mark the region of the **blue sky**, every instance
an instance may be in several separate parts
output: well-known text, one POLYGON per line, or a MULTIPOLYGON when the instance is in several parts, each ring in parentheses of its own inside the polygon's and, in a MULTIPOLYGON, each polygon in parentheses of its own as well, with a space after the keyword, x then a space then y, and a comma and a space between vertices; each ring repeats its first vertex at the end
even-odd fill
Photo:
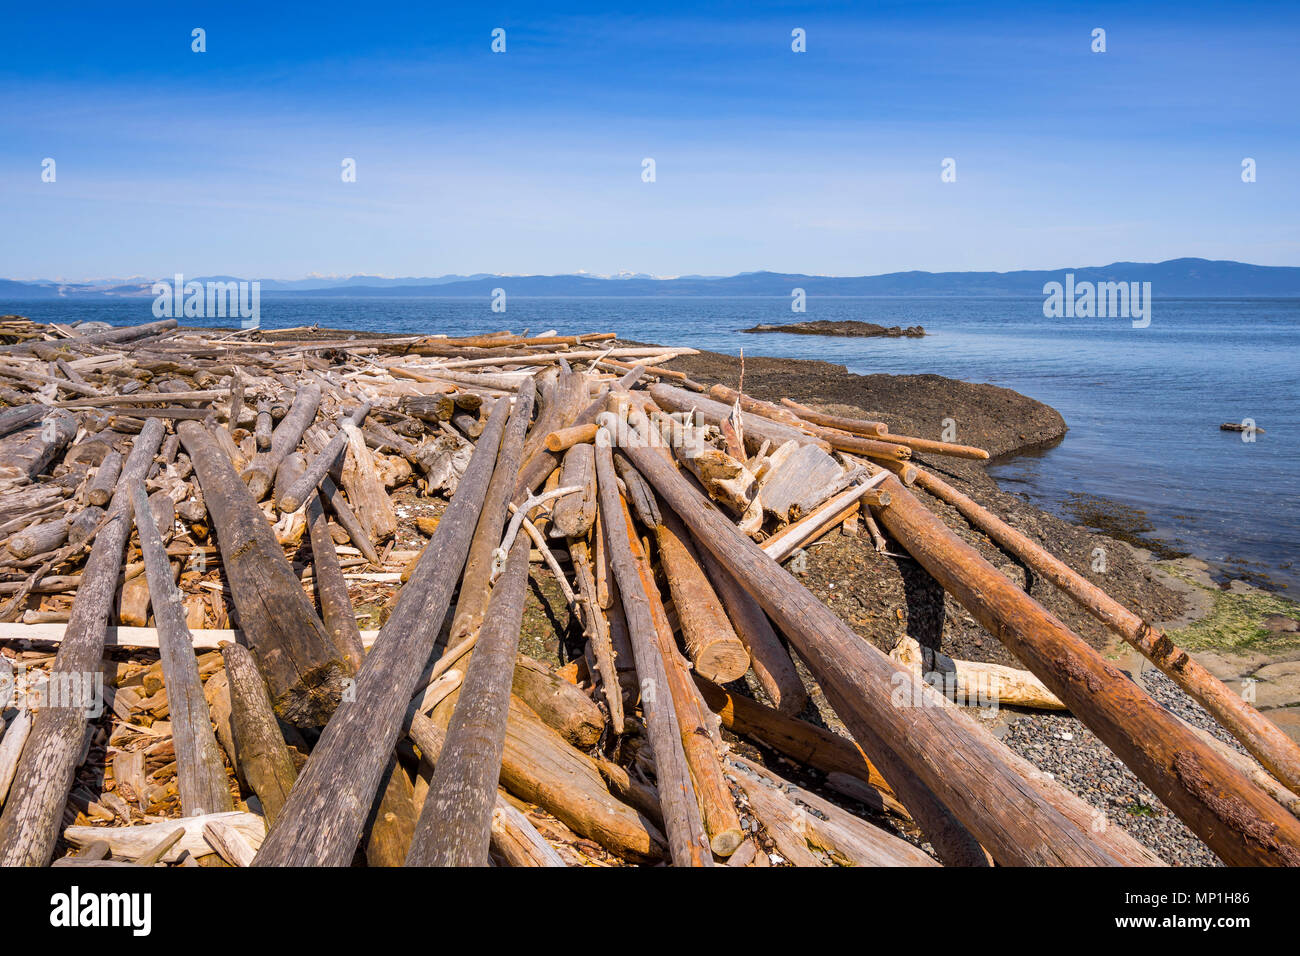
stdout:
POLYGON ((385 5, 323 1, 310 4, 9 4, 0 36, 0 277, 65 279, 182 273, 294 278, 310 274, 593 273, 723 274, 762 269, 823 274, 1036 268, 1195 256, 1300 265, 1299 5, 896 3, 794 5, 644 3, 618 12, 609 6, 385 5), (1241 182, 1242 158, 1257 160, 1258 182, 1241 182), (789 49, 795 27, 807 30, 807 53, 789 49), (506 29, 507 53, 489 50, 495 27, 506 29), (1106 29, 1107 53, 1089 50, 1095 27, 1106 29), (357 182, 341 182, 342 159, 356 159, 357 182), (940 182, 945 157, 957 160, 957 182, 940 182), (206 29, 206 53, 190 51, 194 27, 206 29), (40 181, 45 157, 56 160, 56 182, 40 181), (656 161, 656 182, 641 182, 644 157, 656 161))

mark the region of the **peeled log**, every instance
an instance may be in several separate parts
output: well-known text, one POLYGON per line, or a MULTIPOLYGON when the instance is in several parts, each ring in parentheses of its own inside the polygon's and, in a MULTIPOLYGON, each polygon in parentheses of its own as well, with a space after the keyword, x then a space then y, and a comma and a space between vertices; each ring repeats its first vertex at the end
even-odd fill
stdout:
POLYGON ((655 529, 661 563, 668 581, 686 649, 697 673, 715 683, 724 684, 744 676, 750 665, 749 654, 733 628, 690 543, 688 533, 677 516, 670 511, 662 514, 662 523, 655 529))
POLYGON ((826 729, 783 714, 741 695, 734 694, 697 676, 696 682, 706 703, 720 717, 723 727, 738 735, 747 737, 800 763, 831 773, 847 774, 869 785, 873 796, 869 804, 875 809, 886 810, 906 818, 908 813, 895 797, 892 788, 854 741, 826 729))
POLYGON ((558 676, 547 666, 521 654, 515 664, 511 688, 513 694, 525 702, 572 745, 586 751, 598 742, 604 730, 605 720, 598 706, 579 688, 558 676))
POLYGON ((713 583, 739 638, 744 644, 749 654, 751 666, 759 683, 780 713, 792 716, 801 712, 807 703, 807 692, 790 655, 761 607, 707 549, 697 547, 696 551, 702 565, 713 583))
POLYGON ((1040 678, 1145 784, 1226 862, 1239 865, 1300 865, 1300 822, 1264 794, 1221 756, 1214 752, 1123 674, 980 556, 891 476, 881 487, 891 492, 891 505, 879 510, 882 524, 972 615, 1040 678))
POLYGON ((663 661, 657 647, 656 626, 641 580, 636 558, 630 547, 625 509, 616 484, 611 450, 598 439, 596 460, 601 519, 606 528, 610 562, 621 596, 641 689, 641 702, 651 746, 655 755, 659 795, 673 864, 680 866, 712 866, 710 848, 681 741, 678 720, 663 661))
POLYGON ((969 522, 1076 601, 1087 612, 1144 654, 1157 668, 1209 711, 1265 768, 1294 792, 1300 793, 1300 747, 1278 727, 1160 632, 1022 533, 973 500, 927 471, 919 470, 915 481, 919 487, 954 506, 969 522))
POLYGON ((625 512, 626 535, 640 575, 640 588, 648 601, 655 628, 655 641, 664 669, 683 748, 701 815, 713 852, 722 857, 730 856, 744 840, 745 835, 719 760, 719 749, 705 720, 711 718, 691 680, 686 662, 678 650, 649 561, 636 538, 636 532, 630 516, 625 512))

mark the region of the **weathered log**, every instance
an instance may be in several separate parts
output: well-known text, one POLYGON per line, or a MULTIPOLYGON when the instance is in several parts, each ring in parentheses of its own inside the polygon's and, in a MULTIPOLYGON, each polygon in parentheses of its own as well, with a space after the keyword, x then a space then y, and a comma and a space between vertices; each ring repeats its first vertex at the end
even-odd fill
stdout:
POLYGON ((227 427, 231 432, 238 427, 244 407, 245 389, 245 380, 240 369, 237 365, 231 372, 230 393, 227 408, 227 427))
POLYGON ((552 509, 550 535, 556 537, 585 538, 594 524, 596 509, 596 495, 593 445, 589 444, 576 444, 564 453, 559 482, 560 487, 581 487, 581 492, 563 496, 556 500, 552 509))
POLYGON ((379 476, 372 456, 357 425, 348 420, 339 425, 347 439, 347 452, 341 475, 343 487, 354 510, 373 542, 381 543, 393 537, 397 530, 397 520, 383 482, 379 476))
POLYGON ((741 695, 732 693, 697 676, 695 680, 707 705, 721 720, 723 727, 797 761, 825 772, 847 774, 869 785, 874 796, 870 804, 874 809, 887 811, 903 817, 909 816, 905 808, 898 802, 890 785, 853 740, 807 722, 788 716, 741 695))
POLYGON ((123 459, 120 453, 114 449, 110 449, 98 467, 87 491, 87 500, 91 505, 102 507, 108 503, 112 496, 123 464, 123 459))
POLYGON ((65 828, 63 835, 68 844, 74 847, 86 846, 100 839, 108 843, 114 856, 135 858, 148 851, 180 827, 185 833, 162 858, 164 862, 177 862, 184 853, 197 857, 216 852, 205 836, 205 827, 214 820, 232 825, 254 848, 260 843, 266 827, 261 816, 250 812, 230 811, 125 827, 72 826, 65 828))
POLYGON ((609 530, 607 534, 611 565, 617 580, 634 653, 648 735, 656 760, 658 787, 672 860, 678 866, 712 866, 710 848, 684 752, 665 667, 657 647, 656 626, 648 598, 642 589, 640 572, 625 529, 627 522, 615 478, 610 442, 607 431, 604 443, 598 438, 596 446, 597 483, 602 521, 609 530))
POLYGON ((957 508, 968 521, 1075 600, 1086 611, 1145 655, 1155 666, 1204 707, 1247 748, 1256 759, 1290 789, 1300 794, 1300 747, 1238 694, 1234 693, 1204 667, 1164 635, 1049 552, 967 496, 929 472, 919 470, 916 485, 957 508))
POLYGON ((308 503, 307 517, 312 553, 313 580, 323 623, 340 655, 348 661, 352 674, 359 670, 364 656, 362 642, 348 588, 328 526, 328 521, 318 495, 313 495, 308 503))
POLYGON ((31 710, 23 706, 5 727, 3 737, 0 737, 0 807, 4 806, 7 795, 17 769, 20 757, 31 730, 33 719, 31 710))
MULTIPOLYGON (((348 433, 340 426, 335 435, 308 462, 306 471, 282 497, 277 505, 281 511, 290 512, 297 511, 322 481, 336 466, 342 457, 348 442, 348 433)), ((360 425, 369 413, 371 407, 370 403, 365 403, 343 418, 351 420, 353 424, 360 425)))
MULTIPOLYGON (((511 697, 501 765, 500 784, 521 799, 538 806, 555 816, 573 831, 634 862, 659 860, 663 855, 663 836, 650 820, 611 794, 592 759, 569 745, 521 701, 511 697)), ((431 753, 436 764, 446 733, 432 720, 419 713, 411 721, 410 736, 423 753, 431 753)))
POLYGON ((1005 748, 932 690, 858 637, 839 618, 741 533, 644 441, 631 441, 624 450, 695 535, 758 601, 796 647, 846 725, 882 769, 911 812, 925 827, 916 807, 900 789, 894 764, 910 767, 920 779, 1000 861, 1012 864, 1112 864, 1117 859, 1057 809, 1042 791, 1052 785, 1027 779, 1006 763, 1005 748), (890 696, 899 686, 901 673, 904 689, 919 706, 894 707, 890 696), (876 735, 885 736, 897 750, 895 762, 886 767, 880 756, 887 750, 876 735))
POLYGON ((326 721, 336 705, 349 669, 313 609, 271 529, 245 485, 213 439, 213 433, 197 422, 182 422, 177 429, 192 460, 218 538, 223 569, 246 639, 266 680, 277 715, 298 726, 319 726, 326 721))
POLYGON ((271 435, 269 448, 257 454, 242 475, 254 500, 261 501, 271 489, 281 462, 297 448, 307 427, 314 421, 321 399, 321 389, 318 385, 308 384, 300 387, 288 412, 271 435))
POLYGON ((512 677, 511 692, 531 707, 549 725, 560 733, 569 743, 582 750, 588 750, 598 742, 604 730, 605 722, 599 707, 579 688, 556 675, 548 666, 523 655, 518 655, 512 677))
MULTIPOLYGON (((75 336, 67 344, 76 347, 128 342, 153 336, 176 327, 178 323, 175 319, 167 319, 135 326, 118 327, 98 332, 75 336)), ((11 353, 30 353, 36 350, 38 343, 32 342, 22 342, 14 344, 0 346, 0 352, 11 353)))
POLYGON ((882 471, 825 500, 817 509, 768 538, 762 544, 762 551, 777 562, 782 561, 796 550, 836 527, 851 513, 859 507, 862 496, 883 482, 887 473, 882 471))
POLYGON ((808 843, 822 850, 834 861, 850 866, 936 866, 936 862, 915 846, 851 814, 832 803, 778 776, 768 769, 743 757, 730 757, 731 777, 752 800, 762 789, 790 803, 791 819, 808 843))
POLYGON ((184 815, 215 813, 233 809, 225 771, 211 727, 209 713, 180 594, 172 578, 173 570, 153 517, 143 479, 132 490, 133 510, 160 642, 160 652, 177 763, 177 786, 184 815))
POLYGON ((888 432, 888 426, 882 422, 856 419, 823 413, 787 398, 783 398, 780 403, 799 418, 814 424, 869 437, 880 437, 888 432))
POLYGON ((1300 823, 1250 783, 1237 769, 1207 747, 1122 673, 953 533, 892 476, 881 486, 892 493, 891 505, 880 510, 881 521, 889 531, 988 631, 995 635, 1079 717, 1144 783, 1227 863, 1300 865, 1300 823))
POLYGON ((1007 705, 1048 710, 1066 710, 1065 705, 1030 672, 1002 665, 979 662, 955 660, 939 652, 923 647, 912 637, 904 635, 889 654, 892 659, 907 667, 954 702, 966 706, 992 706, 1007 705))
POLYGON ((589 547, 585 539, 569 539, 570 557, 581 598, 581 612, 583 624, 599 673, 601 689, 609 711, 611 728, 617 736, 624 732, 623 692, 616 664, 609 623, 599 603, 593 566, 589 547))
MULTIPOLYGON (((502 443, 501 460, 493 474, 476 526, 465 564, 464 583, 459 594, 448 637, 449 646, 458 643, 477 630, 483 619, 489 599, 488 584, 496 550, 500 544, 509 508, 511 492, 517 489, 514 477, 518 475, 524 441, 522 429, 527 427, 527 419, 512 411, 510 419, 515 440, 502 443)), ((531 412, 534 393, 531 383, 520 396, 531 412)), ((453 707, 459 695, 453 695, 449 702, 453 707)))
POLYGON ((272 489, 272 501, 279 501, 286 490, 305 473, 307 460, 302 453, 295 451, 286 456, 281 462, 275 473, 275 479, 272 489))
POLYGON ((566 867, 565 862, 536 829, 524 814, 499 795, 493 811, 492 830, 492 850, 509 865, 515 867, 566 867))
POLYGON ((338 523, 347 533, 352 543, 372 565, 379 566, 381 561, 367 532, 360 522, 331 478, 327 475, 321 480, 318 492, 333 513, 338 523))
POLYGON ((7 548, 16 558, 24 559, 56 550, 64 544, 68 537, 70 521, 63 516, 32 525, 10 537, 7 541, 7 548))
MULTIPOLYGON (((528 493, 540 486, 555 469, 560 466, 561 461, 557 454, 545 449, 544 445, 530 458, 524 460, 515 489, 514 500, 516 504, 521 503, 528 493)), ((602 390, 572 421, 571 425, 595 424, 598 417, 606 408, 606 391, 602 390)), ((642 372, 642 368, 638 367, 620 378, 617 383, 620 388, 630 388, 642 372)))
POLYGON ((352 698, 341 703, 318 741, 254 865, 345 865, 349 864, 398 737, 421 672, 430 657, 469 548, 470 540, 496 461, 508 408, 503 404, 494 411, 458 489, 398 599, 396 607, 356 677, 352 698))
POLYGON ((449 726, 443 748, 405 863, 415 866, 487 866, 492 814, 500 769, 512 679, 528 577, 528 537, 519 534, 510 551, 504 574, 492 589, 492 594, 449 726))
POLYGON ((0 437, 7 436, 13 432, 39 421, 48 413, 48 406, 33 403, 0 410, 0 437))
POLYGON ((730 407, 738 402, 743 410, 801 430, 805 427, 799 415, 780 405, 758 399, 720 384, 716 384, 708 389, 708 395, 713 399, 730 407))
MULTIPOLYGON (((407 865, 487 866, 493 808, 524 603, 527 591, 529 538, 518 534, 509 551, 503 574, 492 590, 478 628, 478 638, 447 729, 446 741, 425 802, 407 860, 407 865)), ((515 479, 532 410, 534 389, 531 380, 522 384, 503 439, 501 453, 489 490, 484 513, 500 504, 504 506, 515 479)), ((464 587, 482 587, 482 582, 470 580, 474 556, 471 552, 464 587)))
MULTIPOLYGON (((46 865, 50 860, 58 835, 58 828, 82 749, 89 707, 93 700, 85 697, 102 677, 101 662, 108 619, 123 560, 123 549, 131 528, 131 502, 125 490, 114 497, 81 576, 68 625, 52 669, 51 680, 63 682, 64 688, 81 691, 82 699, 40 709, 16 771, 16 782, 0 816, 0 865, 46 865)), ((134 440, 122 477, 134 483, 142 480, 163 438, 163 422, 151 418, 134 440)), ((119 488, 130 487, 119 480, 119 488)))
POLYGON ((236 643, 224 643, 221 648, 229 694, 231 743, 233 747, 232 766, 237 763, 242 778, 257 796, 268 825, 272 825, 280 813, 298 773, 274 714, 264 681, 248 649, 236 643))
POLYGON ((56 459, 75 437, 77 430, 76 420, 65 412, 47 410, 45 417, 38 423, 14 432, 0 440, 0 478, 34 480, 56 459))
POLYGON ((258 451, 265 451, 271 448, 273 432, 273 418, 271 412, 271 404, 269 398, 263 397, 258 399, 257 408, 257 413, 254 426, 254 434, 255 446, 258 451))
POLYGON ((581 412, 588 399, 588 377, 583 373, 571 370, 567 365, 554 376, 553 382, 544 382, 543 377, 549 373, 541 373, 536 380, 540 390, 537 399, 539 407, 536 423, 525 442, 521 461, 528 461, 536 452, 547 449, 547 440, 556 429, 570 427, 581 412))
MULTIPOLYGON (((731 416, 733 410, 731 406, 674 386, 659 383, 650 386, 648 390, 656 403, 667 412, 693 412, 707 424, 719 426, 731 416)), ((829 443, 789 425, 750 413, 742 412, 744 443, 747 451, 754 455, 767 441, 773 449, 789 441, 794 441, 800 445, 811 444, 829 451, 829 443)))

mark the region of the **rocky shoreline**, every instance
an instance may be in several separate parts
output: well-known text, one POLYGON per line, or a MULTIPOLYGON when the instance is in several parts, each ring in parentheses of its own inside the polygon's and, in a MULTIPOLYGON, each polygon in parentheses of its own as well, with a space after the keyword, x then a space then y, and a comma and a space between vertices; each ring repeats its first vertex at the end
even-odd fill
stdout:
POLYGON ((851 337, 899 337, 918 338, 923 337, 927 334, 922 326, 901 327, 897 326, 886 327, 875 323, 856 321, 840 321, 818 320, 785 324, 760 324, 740 331, 747 333, 775 333, 851 337))

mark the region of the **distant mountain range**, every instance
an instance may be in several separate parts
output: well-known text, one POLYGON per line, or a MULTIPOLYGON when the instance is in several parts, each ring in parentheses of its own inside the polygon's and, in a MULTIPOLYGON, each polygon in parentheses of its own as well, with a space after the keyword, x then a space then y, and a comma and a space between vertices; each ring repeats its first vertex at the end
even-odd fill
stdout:
MULTIPOLYGON (((1068 271, 1079 282, 1150 282, 1154 297, 1300 297, 1300 267, 1261 266, 1233 261, 1183 258, 1157 263, 1117 262, 1104 266, 1006 272, 905 272, 853 277, 817 276, 760 271, 729 276, 683 276, 666 278, 637 274, 597 276, 587 274, 510 276, 489 274, 391 278, 374 276, 322 277, 293 280, 260 279, 263 297, 488 297, 495 288, 505 288, 507 295, 525 297, 788 296, 798 287, 810 295, 845 296, 1042 296, 1045 282, 1062 281, 1068 271)), ((152 279, 136 277, 78 282, 0 280, 0 299, 98 298, 151 296, 152 279)), ((239 276, 186 276, 186 281, 235 281, 239 276)))

